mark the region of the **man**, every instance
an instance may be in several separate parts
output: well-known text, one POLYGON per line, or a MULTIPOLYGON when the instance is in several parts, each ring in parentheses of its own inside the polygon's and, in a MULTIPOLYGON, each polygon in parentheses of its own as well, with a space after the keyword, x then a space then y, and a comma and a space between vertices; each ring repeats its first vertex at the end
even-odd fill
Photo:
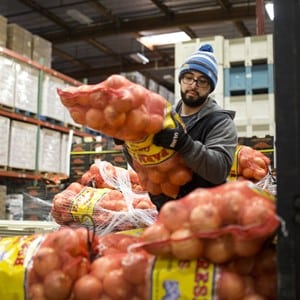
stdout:
MULTIPOLYGON (((222 109, 210 94, 213 92, 217 83, 218 75, 217 63, 211 45, 206 44, 186 59, 179 72, 179 81, 181 89, 181 99, 176 106, 175 109, 180 116, 185 125, 186 131, 178 122, 175 129, 164 129, 154 135, 153 143, 159 146, 177 151, 180 153, 185 163, 193 172, 193 177, 191 181, 181 187, 180 192, 176 198, 181 198, 195 189, 201 187, 212 187, 225 183, 233 163, 233 159, 237 143, 237 132, 233 120, 235 113, 232 111, 222 109)), ((175 200, 163 194, 158 196, 150 195, 152 202, 156 205, 159 210, 167 200, 175 200)))

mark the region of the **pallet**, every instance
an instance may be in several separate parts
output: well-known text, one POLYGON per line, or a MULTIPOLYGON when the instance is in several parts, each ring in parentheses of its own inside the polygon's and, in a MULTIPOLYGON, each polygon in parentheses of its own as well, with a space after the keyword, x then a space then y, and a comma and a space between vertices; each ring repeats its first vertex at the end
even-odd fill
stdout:
POLYGON ((81 126, 80 126, 73 124, 68 123, 64 123, 64 127, 69 128, 67 129, 71 129, 75 131, 83 131, 83 127, 81 126))
POLYGON ((15 108, 14 111, 16 113, 26 116, 26 117, 37 118, 37 114, 36 113, 24 110, 23 109, 15 108))
POLYGON ((46 116, 39 116, 39 120, 44 121, 42 122, 47 122, 51 124, 59 126, 63 126, 65 125, 63 121, 59 120, 46 116))
POLYGON ((3 110, 10 112, 14 112, 15 110, 15 108, 4 104, 0 104, 0 109, 3 110))
POLYGON ((19 168, 7 166, 6 169, 6 171, 9 171, 19 173, 25 173, 30 175, 34 175, 36 174, 35 170, 31 170, 22 168, 19 168))

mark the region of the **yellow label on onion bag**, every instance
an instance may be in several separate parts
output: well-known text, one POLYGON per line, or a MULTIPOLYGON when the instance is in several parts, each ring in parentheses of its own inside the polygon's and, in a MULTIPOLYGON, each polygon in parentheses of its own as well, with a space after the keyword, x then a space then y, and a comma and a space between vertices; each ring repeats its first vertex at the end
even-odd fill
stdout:
POLYGON ((26 270, 30 263, 33 255, 43 239, 43 236, 32 235, 30 236, 23 236, 7 237, 0 239, 0 299, 7 300, 21 300, 25 299, 25 278, 26 270))
MULTIPOLYGON (((174 150, 164 148, 153 144, 153 140, 154 134, 150 134, 145 140, 138 142, 125 142, 128 151, 132 158, 142 165, 149 166, 158 164, 170 158, 175 154, 174 150)), ((172 107, 170 103, 168 103, 163 124, 163 128, 175 128, 176 125, 173 119, 174 117, 178 122, 182 122, 179 117, 176 113, 172 112, 172 107)))
POLYGON ((242 145, 237 145, 234 156, 233 165, 232 163, 231 169, 229 175, 227 179, 230 181, 233 181, 237 179, 239 174, 238 175, 239 165, 239 153, 242 148, 242 145))
POLYGON ((178 260, 170 258, 156 258, 152 270, 150 288, 151 295, 149 299, 154 300, 168 299, 177 300, 204 300, 213 299, 215 291, 217 268, 214 264, 203 259, 193 260, 178 260))
POLYGON ((93 225, 92 220, 88 216, 92 217, 96 203, 102 199, 104 195, 110 191, 112 191, 110 189, 106 188, 101 189, 97 189, 90 187, 85 187, 76 195, 72 201, 71 208, 70 212, 74 221, 82 224, 86 224, 93 225))
POLYGON ((267 190, 262 188, 251 182, 248 183, 250 190, 251 188, 251 192, 252 191, 260 196, 261 196, 270 200, 273 202, 277 201, 276 200, 275 196, 270 192, 267 190))

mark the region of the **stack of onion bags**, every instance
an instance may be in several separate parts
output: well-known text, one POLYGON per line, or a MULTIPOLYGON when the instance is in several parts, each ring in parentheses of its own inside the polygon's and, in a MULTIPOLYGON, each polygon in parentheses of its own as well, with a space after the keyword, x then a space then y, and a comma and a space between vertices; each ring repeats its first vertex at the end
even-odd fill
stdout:
POLYGON ((54 196, 51 213, 55 221, 61 225, 78 224, 76 225, 84 224, 96 229, 97 234, 105 234, 109 232, 145 227, 151 225, 157 217, 157 210, 154 204, 152 203, 148 194, 142 190, 135 172, 114 166, 110 163, 105 161, 100 161, 91 165, 89 169, 83 175, 80 182, 73 182, 64 190, 54 196))
POLYGON ((217 187, 205 189, 201 188, 195 190, 181 199, 167 202, 162 207, 155 223, 145 229, 141 237, 145 249, 150 253, 161 256, 170 256, 179 259, 189 259, 204 258, 218 264, 227 262, 237 257, 249 257, 255 255, 260 251, 267 240, 273 237, 280 223, 279 218, 276 214, 274 196, 260 189, 250 181, 232 181, 217 187))

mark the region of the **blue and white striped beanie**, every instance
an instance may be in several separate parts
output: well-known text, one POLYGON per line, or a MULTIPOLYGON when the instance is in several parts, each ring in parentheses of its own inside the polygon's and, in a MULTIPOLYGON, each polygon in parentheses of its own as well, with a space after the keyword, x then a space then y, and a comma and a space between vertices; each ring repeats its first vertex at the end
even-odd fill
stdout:
POLYGON ((179 82, 184 74, 190 71, 196 71, 200 72, 208 78, 211 82, 212 87, 211 92, 214 90, 217 83, 218 77, 218 72, 216 59, 213 53, 213 47, 209 44, 205 44, 200 47, 198 51, 194 52, 190 57, 189 56, 180 68, 179 73, 179 82))

